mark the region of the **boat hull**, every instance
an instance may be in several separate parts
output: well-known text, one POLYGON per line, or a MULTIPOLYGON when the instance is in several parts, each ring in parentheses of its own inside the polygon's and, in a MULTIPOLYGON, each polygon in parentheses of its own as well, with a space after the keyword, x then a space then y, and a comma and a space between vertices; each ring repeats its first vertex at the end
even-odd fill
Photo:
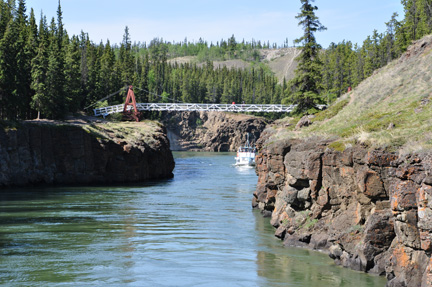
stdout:
POLYGON ((234 164, 237 166, 255 166, 255 158, 256 148, 250 145, 249 140, 249 133, 247 136, 247 140, 244 146, 241 146, 238 148, 237 155, 235 158, 236 163, 234 164))
POLYGON ((244 155, 240 155, 236 157, 235 158, 236 163, 234 164, 237 166, 255 166, 255 154, 253 153, 248 153, 244 155))

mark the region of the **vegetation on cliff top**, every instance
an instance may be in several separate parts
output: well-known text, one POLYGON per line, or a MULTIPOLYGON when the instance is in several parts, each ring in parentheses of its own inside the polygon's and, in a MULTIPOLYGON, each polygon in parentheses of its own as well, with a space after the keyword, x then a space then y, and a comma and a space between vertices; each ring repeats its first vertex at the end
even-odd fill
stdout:
POLYGON ((353 100, 335 116, 322 124, 311 126, 310 130, 314 132, 334 134, 342 138, 344 143, 359 143, 373 147, 382 147, 392 150, 401 149, 406 152, 415 151, 432 147, 432 88, 431 84, 432 58, 432 36, 427 36, 410 47, 406 54, 380 70, 362 83, 350 93, 344 96, 353 100))
POLYGON ((7 132, 13 130, 21 129, 25 125, 45 125, 57 129, 69 129, 73 128, 82 129, 98 140, 106 140, 113 141, 117 143, 123 142, 135 146, 142 146, 143 141, 151 147, 158 144, 158 142, 164 132, 164 128, 162 124, 156 121, 144 120, 138 123, 134 122, 108 121, 102 120, 92 117, 85 116, 81 114, 76 114, 62 121, 50 120, 7 121, 3 120, 0 120, 0 128, 7 132))
POLYGON ((161 124, 157 122, 153 121, 146 120, 138 123, 134 122, 112 122, 96 123, 86 127, 92 129, 110 139, 117 141, 123 141, 133 145, 139 145, 143 142, 153 147, 154 144, 158 144, 156 139, 163 133, 163 129, 161 124))
POLYGON ((296 131, 293 124, 287 127, 280 127, 292 120, 295 124, 299 119, 288 118, 280 121, 275 136, 279 138, 286 137, 302 137, 319 136, 338 139, 330 146, 338 150, 342 150, 353 144, 359 144, 373 148, 384 148, 391 151, 399 150, 404 153, 413 152, 432 148, 432 36, 431 34, 414 43, 400 59, 394 61, 377 71, 371 76, 350 92, 344 95, 326 110, 319 113, 312 120, 314 124, 296 131))

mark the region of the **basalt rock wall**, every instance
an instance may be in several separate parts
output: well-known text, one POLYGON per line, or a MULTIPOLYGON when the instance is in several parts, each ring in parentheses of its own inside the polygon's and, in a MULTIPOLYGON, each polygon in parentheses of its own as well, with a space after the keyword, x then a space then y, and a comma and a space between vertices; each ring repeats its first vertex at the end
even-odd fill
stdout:
POLYGON ((371 150, 358 146, 351 147, 342 152, 334 151, 328 147, 329 141, 320 139, 310 139, 306 140, 290 139, 270 141, 270 133, 265 131, 258 143, 259 153, 256 159, 259 178, 257 187, 253 200, 253 206, 261 209, 264 215, 271 216, 271 222, 276 229, 275 235, 283 240, 285 245, 310 248, 324 251, 340 265, 357 270, 387 276, 389 286, 432 286, 432 154, 410 155, 401 156, 378 150, 371 150))
POLYGON ((122 139, 101 138, 78 126, 67 125, 29 124, 22 124, 19 128, 5 129, 0 129, 0 187, 39 184, 95 184, 139 182, 154 179, 168 178, 173 176, 174 162, 164 128, 162 127, 152 135, 151 145, 142 139, 132 144, 122 139))
POLYGON ((167 112, 163 117, 163 123, 167 126, 172 150, 187 150, 221 152, 234 151, 245 142, 248 134, 251 141, 255 141, 259 138, 261 133, 265 128, 268 121, 262 118, 248 115, 219 112, 167 112))

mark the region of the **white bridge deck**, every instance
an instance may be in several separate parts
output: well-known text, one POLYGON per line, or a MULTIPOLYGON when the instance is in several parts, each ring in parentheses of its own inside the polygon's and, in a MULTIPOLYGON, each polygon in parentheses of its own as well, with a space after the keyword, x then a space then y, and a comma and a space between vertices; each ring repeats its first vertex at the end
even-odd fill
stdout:
MULTIPOLYGON (((270 105, 248 104, 206 104, 184 103, 137 103, 137 109, 140 111, 207 111, 230 112, 277 112, 288 113, 293 111, 296 105, 270 105)), ((110 114, 123 112, 124 104, 94 109, 95 116, 102 116, 104 117, 110 114)), ((132 109, 132 106, 128 106, 128 110, 132 109)), ((322 109, 324 105, 318 107, 322 109)))

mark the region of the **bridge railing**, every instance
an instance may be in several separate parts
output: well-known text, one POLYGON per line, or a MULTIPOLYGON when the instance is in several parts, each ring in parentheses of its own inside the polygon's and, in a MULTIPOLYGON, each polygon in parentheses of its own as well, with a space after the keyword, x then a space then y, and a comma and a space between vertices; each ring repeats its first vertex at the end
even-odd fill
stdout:
MULTIPOLYGON (((140 111, 207 111, 230 112, 279 112, 288 113, 293 111, 296 105, 275 105, 271 104, 267 105, 251 104, 208 104, 186 103, 137 103, 137 109, 140 111)), ((94 109, 95 116, 106 116, 115 113, 123 112, 124 104, 94 109)), ((128 106, 129 111, 133 106, 128 106)), ((318 107, 321 108, 325 106, 323 105, 318 107)))
POLYGON ((118 104, 120 105, 109 106, 107 107, 97 108, 93 110, 96 117, 97 116, 102 116, 104 117, 110 114, 116 113, 123 112, 124 105, 122 104, 118 104))

